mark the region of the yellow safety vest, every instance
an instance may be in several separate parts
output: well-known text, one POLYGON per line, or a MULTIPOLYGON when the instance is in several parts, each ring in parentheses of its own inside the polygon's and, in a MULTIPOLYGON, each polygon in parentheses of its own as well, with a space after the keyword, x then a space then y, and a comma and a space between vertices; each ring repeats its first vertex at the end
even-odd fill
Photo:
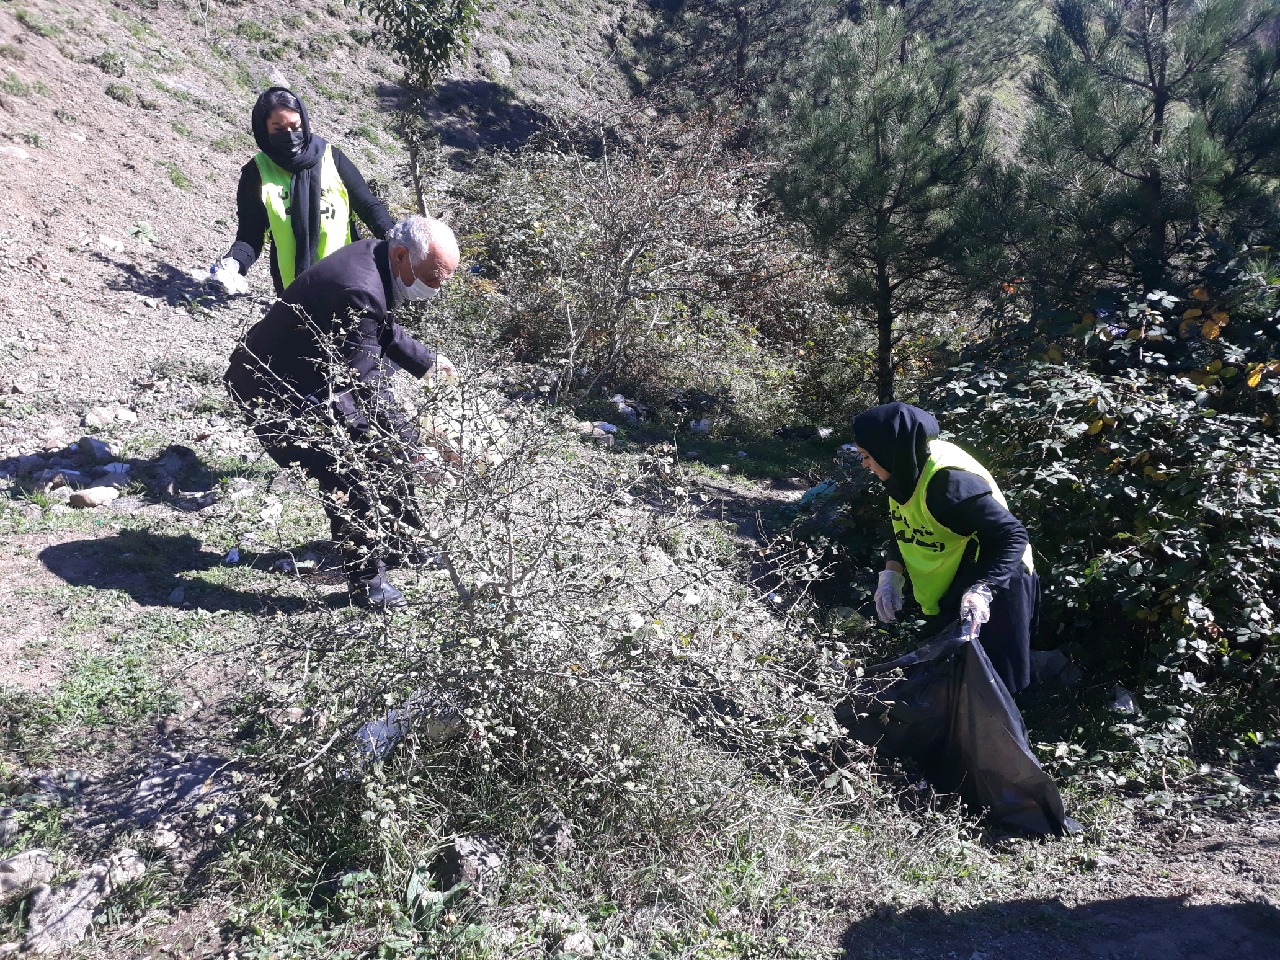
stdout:
MULTIPOLYGON (((261 196, 268 215, 270 236, 276 251, 276 259, 283 286, 287 288, 297 276, 296 244, 291 221, 291 174, 279 166, 264 153, 259 151, 254 158, 261 175, 261 196)), ((347 191, 334 163, 330 147, 326 146, 321 162, 320 232, 316 260, 321 259, 350 242, 350 207, 347 191)))
MULTIPOLYGON (((945 527, 934 518, 927 507, 926 494, 930 479, 941 469, 960 469, 976 474, 988 483, 996 501, 1007 509, 1006 501, 990 473, 969 454, 949 442, 934 439, 929 445, 930 454, 910 499, 904 505, 889 497, 893 529, 917 601, 927 615, 940 613, 939 602, 953 582, 969 542, 976 539, 975 535, 962 536, 945 527)), ((1028 571, 1035 572, 1029 543, 1022 559, 1028 571)))

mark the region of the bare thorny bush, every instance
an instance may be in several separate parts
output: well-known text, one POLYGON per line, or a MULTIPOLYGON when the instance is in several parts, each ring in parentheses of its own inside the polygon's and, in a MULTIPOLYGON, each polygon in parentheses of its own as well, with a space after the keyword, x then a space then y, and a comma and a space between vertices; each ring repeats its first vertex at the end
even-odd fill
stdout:
POLYGON ((819 293, 829 284, 819 261, 801 248, 771 208, 765 190, 770 167, 731 142, 730 131, 712 124, 674 120, 652 121, 638 114, 603 117, 594 125, 559 131, 547 144, 487 160, 468 183, 458 226, 469 256, 483 271, 464 279, 468 302, 479 299, 498 339, 512 346, 518 358, 556 369, 556 395, 618 389, 656 405, 690 388, 731 399, 741 420, 760 423, 780 422, 797 416, 829 418, 858 384, 831 372, 859 366, 848 361, 866 348, 866 335, 819 293))
MULTIPOLYGON (((786 926, 773 904, 803 875, 834 884, 836 864, 888 843, 897 864, 935 855, 926 827, 868 833, 860 827, 886 815, 865 764, 828 765, 833 722, 817 684, 802 682, 774 618, 747 595, 732 557, 704 528, 664 455, 628 460, 582 446, 543 408, 510 403, 488 388, 488 376, 400 391, 423 428, 423 441, 407 445, 378 405, 388 398, 366 397, 369 431, 356 436, 321 405, 286 403, 267 417, 287 412, 294 436, 332 453, 386 497, 412 504, 420 526, 405 527, 376 512, 364 530, 377 549, 428 546, 437 559, 408 591, 409 610, 383 615, 329 608, 281 622, 263 641, 267 670, 250 700, 271 724, 256 837, 268 845, 287 840, 292 866, 317 881, 357 866, 373 870, 394 888, 424 874, 457 837, 483 835, 526 864, 525 874, 633 909, 661 902, 678 921, 720 896, 735 910, 752 901, 742 923, 786 926), (718 873, 746 857, 760 874, 749 893, 726 893, 718 873), (572 837, 572 845, 546 843, 548 831, 572 837)), ((335 385, 348 368, 332 364, 335 385)))

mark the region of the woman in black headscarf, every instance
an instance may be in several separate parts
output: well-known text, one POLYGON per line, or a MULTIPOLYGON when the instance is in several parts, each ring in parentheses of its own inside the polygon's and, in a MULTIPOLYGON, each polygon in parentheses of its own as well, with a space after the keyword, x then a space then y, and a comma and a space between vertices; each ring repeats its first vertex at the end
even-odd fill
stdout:
POLYGON ((357 237, 353 217, 357 217, 381 240, 394 223, 384 204, 375 197, 358 170, 340 150, 312 132, 304 103, 284 87, 271 87, 259 97, 252 111, 252 130, 260 152, 242 168, 237 194, 238 227, 235 241, 224 257, 212 266, 210 274, 231 292, 243 292, 248 288, 242 276, 259 257, 268 233, 271 237, 271 273, 277 296, 307 267, 357 237))
POLYGON ((939 426, 932 414, 899 401, 872 408, 853 419, 854 440, 864 467, 886 483, 895 538, 875 595, 877 616, 891 622, 902 608, 905 578, 911 578, 914 597, 937 628, 959 618, 982 624, 981 641, 995 669, 1012 694, 1024 689, 1030 682, 1030 639, 1037 621, 1040 589, 1025 528, 1010 512, 994 478, 972 457, 950 442, 938 440, 939 426))

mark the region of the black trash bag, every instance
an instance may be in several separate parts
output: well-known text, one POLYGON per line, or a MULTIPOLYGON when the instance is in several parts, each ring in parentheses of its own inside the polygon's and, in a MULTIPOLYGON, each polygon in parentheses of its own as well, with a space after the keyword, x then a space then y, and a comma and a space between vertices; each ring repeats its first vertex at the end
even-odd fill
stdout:
POLYGON ((956 623, 928 644, 891 662, 869 668, 860 687, 836 707, 835 716, 855 740, 875 746, 883 756, 914 761, 938 790, 957 793, 970 808, 985 810, 992 823, 1032 834, 1059 836, 1080 831, 1080 824, 1066 816, 1059 791, 1030 750, 1023 719, 977 637, 967 637, 956 623), (902 678, 884 679, 878 676, 899 667, 905 671, 902 678))

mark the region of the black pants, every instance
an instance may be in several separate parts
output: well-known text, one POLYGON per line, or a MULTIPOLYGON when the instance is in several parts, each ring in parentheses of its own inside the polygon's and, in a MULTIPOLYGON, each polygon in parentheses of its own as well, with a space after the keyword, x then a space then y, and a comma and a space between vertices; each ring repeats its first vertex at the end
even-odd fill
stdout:
MULTIPOLYGON (((1007 587, 993 596, 990 619, 980 630, 980 639, 993 667, 1011 694, 1016 694, 1030 685, 1031 677, 1030 640, 1037 633, 1041 592, 1039 576, 1022 571, 1011 579, 1007 587)), ((949 616, 945 610, 943 614, 930 620, 930 626, 939 630, 957 618, 954 611, 949 616)))
POLYGON ((364 579, 384 574, 388 561, 395 563, 412 552, 413 534, 422 526, 412 506, 413 487, 405 483, 402 490, 393 492, 361 471, 339 463, 332 453, 312 447, 302 447, 291 441, 271 424, 253 426, 269 457, 282 467, 297 466, 318 484, 323 495, 323 507, 330 523, 332 539, 339 544, 345 571, 350 579, 364 579))
MULTIPOLYGON (((340 448, 349 445, 337 437, 338 442, 313 442, 308 436, 325 431, 315 429, 324 413, 317 409, 288 411, 288 416, 275 415, 264 398, 271 396, 249 364, 236 364, 237 354, 225 379, 232 396, 245 411, 252 429, 273 461, 282 467, 297 466, 320 486, 333 540, 339 544, 344 568, 350 580, 365 579, 383 574, 389 561, 394 563, 414 552, 414 535, 422 525, 413 507, 414 490, 406 464, 397 463, 373 450, 371 436, 351 435, 349 447, 356 456, 343 458, 340 448)), ((393 409, 390 394, 380 398, 379 407, 393 409)))

